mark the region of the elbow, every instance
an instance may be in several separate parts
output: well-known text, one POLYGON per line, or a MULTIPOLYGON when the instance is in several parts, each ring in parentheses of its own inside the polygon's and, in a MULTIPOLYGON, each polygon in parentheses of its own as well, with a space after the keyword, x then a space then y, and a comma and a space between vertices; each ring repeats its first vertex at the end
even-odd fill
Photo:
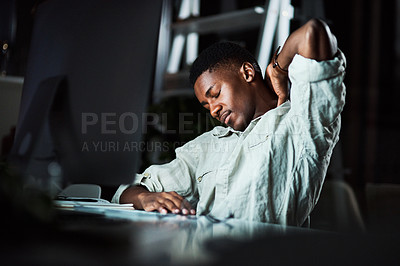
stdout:
POLYGON ((318 37, 325 34, 327 26, 326 25, 323 21, 319 19, 314 18, 312 19, 311 19, 304 25, 305 29, 305 35, 307 39, 307 40, 312 41, 318 39, 318 37))
POLYGON ((309 55, 308 57, 318 60, 318 61, 332 59, 335 54, 336 54, 337 50, 337 44, 335 36, 331 33, 330 29, 326 23, 321 20, 317 19, 310 19, 305 25, 304 41, 308 51, 309 55))

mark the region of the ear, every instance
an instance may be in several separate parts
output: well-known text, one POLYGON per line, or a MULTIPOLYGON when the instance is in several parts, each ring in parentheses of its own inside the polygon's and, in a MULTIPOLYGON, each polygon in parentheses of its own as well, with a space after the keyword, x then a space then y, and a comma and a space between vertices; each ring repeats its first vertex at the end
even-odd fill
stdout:
POLYGON ((244 62, 241 67, 240 70, 240 72, 245 80, 247 81, 245 82, 252 82, 254 80, 255 76, 256 75, 255 70, 252 64, 248 62, 244 62))

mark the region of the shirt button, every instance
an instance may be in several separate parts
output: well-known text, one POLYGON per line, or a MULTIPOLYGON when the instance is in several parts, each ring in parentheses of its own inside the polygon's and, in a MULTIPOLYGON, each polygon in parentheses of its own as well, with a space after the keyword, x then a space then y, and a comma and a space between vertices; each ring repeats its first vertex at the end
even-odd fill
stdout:
POLYGON ((149 173, 145 173, 143 174, 144 178, 149 178, 150 179, 151 178, 151 174, 149 173))
POLYGON ((197 178, 198 182, 201 182, 202 180, 202 176, 200 176, 197 178))

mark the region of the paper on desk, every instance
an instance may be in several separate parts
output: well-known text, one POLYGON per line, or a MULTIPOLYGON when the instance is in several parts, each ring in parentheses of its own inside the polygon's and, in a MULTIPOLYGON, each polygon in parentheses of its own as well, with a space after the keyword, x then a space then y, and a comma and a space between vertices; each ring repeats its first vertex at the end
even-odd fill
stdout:
POLYGON ((85 202, 82 197, 82 200, 54 200, 53 203, 56 208, 66 208, 87 207, 97 208, 108 209, 125 209, 134 210, 133 204, 123 204, 111 203, 105 200, 100 199, 92 201, 87 201, 85 198, 85 202))

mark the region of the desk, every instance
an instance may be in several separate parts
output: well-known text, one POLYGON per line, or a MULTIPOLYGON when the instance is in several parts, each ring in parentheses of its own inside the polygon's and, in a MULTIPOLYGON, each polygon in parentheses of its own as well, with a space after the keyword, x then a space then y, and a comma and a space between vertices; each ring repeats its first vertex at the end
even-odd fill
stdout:
POLYGON ((203 265, 218 262, 218 252, 229 251, 229 247, 234 247, 243 243, 255 240, 264 235, 275 236, 282 236, 299 232, 311 232, 302 228, 291 227, 233 219, 221 221, 209 216, 185 216, 170 214, 165 215, 153 212, 118 210, 82 208, 84 211, 103 215, 115 224, 110 226, 106 224, 101 225, 97 228, 93 228, 93 223, 84 224, 71 222, 64 224, 63 230, 73 232, 77 230, 90 231, 94 234, 99 231, 105 234, 104 228, 117 239, 128 244, 132 250, 128 251, 130 260, 147 264, 157 264, 186 265, 190 264, 203 265))
POLYGON ((26 231, 0 252, 3 261, 9 262, 13 265, 27 264, 44 265, 206 265, 221 265, 222 263, 249 264, 256 262, 264 264, 287 264, 306 265, 321 264, 328 265, 349 264, 369 265, 374 264, 394 265, 400 261, 398 236, 343 235, 301 228, 291 227, 233 219, 217 222, 204 216, 196 217, 173 215, 164 215, 140 211, 120 212, 106 212, 94 211, 83 213, 79 219, 67 212, 62 212, 60 220, 52 227, 26 231))

